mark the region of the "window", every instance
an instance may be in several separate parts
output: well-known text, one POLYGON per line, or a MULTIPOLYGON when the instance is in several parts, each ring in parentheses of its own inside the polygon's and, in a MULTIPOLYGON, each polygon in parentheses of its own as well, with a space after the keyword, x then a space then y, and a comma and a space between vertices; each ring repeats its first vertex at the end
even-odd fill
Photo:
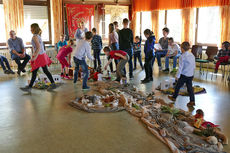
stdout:
POLYGON ((163 37, 162 29, 165 27, 165 10, 161 10, 160 12, 159 10, 159 30, 158 28, 159 32, 158 30, 159 36, 159 38, 163 37))
POLYGON ((182 28, 182 21, 181 10, 177 9, 178 10, 168 10, 167 13, 167 26, 169 29, 170 30, 169 37, 173 37, 175 42, 181 42, 182 28))
POLYGON ((0 39, 0 43, 5 43, 6 41, 6 35, 5 26, 4 11, 3 4, 0 4, 0 18, 2 19, 1 22, 0 26, 1 32, 0 39))
POLYGON ((197 38, 197 42, 203 44, 218 44, 218 43, 220 40, 220 20, 219 11, 219 7, 205 7, 203 8, 199 8, 198 17, 198 27, 197 38))
POLYGON ((49 35, 49 27, 48 14, 48 10, 47 6, 40 6, 28 5, 24 5, 24 31, 26 34, 23 39, 27 42, 30 42, 32 37, 32 35, 30 31, 30 25, 33 23, 38 23, 42 31, 42 40, 44 41, 48 41, 50 40, 49 35))
POLYGON ((136 31, 135 36, 139 36, 140 34, 140 19, 141 21, 140 16, 140 12, 137 12, 136 15, 136 31))
POLYGON ((147 28, 148 29, 152 30, 151 13, 150 11, 148 12, 140 12, 142 13, 138 12, 137 14, 136 27, 136 35, 139 36, 140 36, 140 34, 142 35, 142 39, 145 40, 146 38, 144 36, 144 32, 147 28), (140 32, 141 29, 141 34, 140 32))

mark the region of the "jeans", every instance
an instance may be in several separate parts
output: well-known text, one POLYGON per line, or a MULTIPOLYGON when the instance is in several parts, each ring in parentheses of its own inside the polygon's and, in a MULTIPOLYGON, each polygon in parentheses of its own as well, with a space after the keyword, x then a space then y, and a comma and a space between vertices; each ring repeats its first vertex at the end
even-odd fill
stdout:
POLYGON ((6 57, 5 56, 1 56, 0 54, 0 64, 5 72, 7 66, 8 70, 11 70, 9 63, 6 57), (6 68, 5 66, 6 63, 6 68), (5 65, 4 63, 5 61, 5 65))
POLYGON ((189 92, 190 102, 195 102, 195 98, 193 89, 192 85, 193 75, 192 77, 188 77, 184 75, 181 75, 176 85, 174 95, 173 93, 173 98, 177 98, 177 97, 179 93, 180 88, 185 84, 183 83, 186 83, 188 94, 189 92))
POLYGON ((94 60, 95 58, 94 63, 94 69, 98 68, 97 67, 97 63, 98 61, 98 66, 101 66, 100 54, 101 50, 100 49, 96 49, 93 51, 94 55, 94 60))
POLYGON ((26 66, 30 59, 30 56, 27 54, 26 53, 24 58, 17 57, 14 59, 16 63, 18 66, 18 70, 20 71, 24 70, 26 66), (21 61, 21 60, 23 60, 22 64, 21 61))
POLYGON ((158 66, 161 67, 162 67, 161 61, 161 57, 162 57, 166 56, 167 52, 167 50, 162 50, 164 51, 157 51, 155 54, 156 59, 157 57, 158 66))
POLYGON ((139 62, 141 67, 143 68, 142 60, 141 53, 140 51, 136 52, 134 54, 134 69, 136 69, 136 68, 137 58, 139 62))
POLYGON ((177 59, 182 55, 180 54, 175 55, 177 56, 170 57, 166 57, 165 60, 165 68, 168 69, 169 67, 169 59, 172 58, 173 58, 173 68, 176 68, 177 63, 177 59))
MULTIPOLYGON (((129 77, 132 78, 133 76, 133 61, 132 63, 133 49, 132 48, 124 50, 129 56, 129 62, 128 60, 129 66, 129 77)), ((126 71, 124 67, 124 71, 126 75, 126 71)))
POLYGON ((117 65, 117 69, 116 73, 117 77, 117 80, 119 80, 123 77, 127 77, 126 76, 124 72, 124 68, 129 59, 128 53, 127 56, 126 54, 127 59, 120 59, 118 64, 117 65))
POLYGON ((82 88, 86 88, 87 87, 88 73, 88 65, 87 65, 85 60, 80 60, 75 57, 73 57, 75 64, 74 80, 74 83, 76 83, 78 79, 79 66, 81 66, 83 73, 84 77, 83 75, 83 83, 82 88))
POLYGON ((153 67, 152 62, 154 57, 151 51, 150 54, 149 52, 147 56, 146 54, 145 62, 144 66, 146 75, 145 79, 149 79, 153 77, 153 67))
MULTIPOLYGON (((52 84, 53 82, 54 84, 54 81, 52 76, 47 67, 48 66, 44 66, 43 68, 42 66, 43 71, 46 75, 52 84)), ((33 71, 32 72, 32 76, 29 86, 29 87, 33 88, 32 87, 36 79, 37 73, 39 69, 40 68, 37 69, 33 71)))

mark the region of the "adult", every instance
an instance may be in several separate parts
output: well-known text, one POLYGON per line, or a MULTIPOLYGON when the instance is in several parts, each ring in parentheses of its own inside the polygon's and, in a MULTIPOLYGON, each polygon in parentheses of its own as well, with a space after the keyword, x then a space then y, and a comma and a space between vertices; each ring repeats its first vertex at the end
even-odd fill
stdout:
POLYGON ((60 37, 60 40, 57 44, 57 48, 59 52, 60 48, 64 47, 62 46, 67 46, 67 41, 65 39, 65 35, 63 33, 60 37))
POLYGON ((171 36, 168 40, 168 51, 165 58, 165 70, 162 71, 167 72, 169 72, 169 58, 172 58, 173 60, 173 71, 172 69, 171 73, 175 73, 176 71, 177 60, 181 55, 181 50, 179 45, 175 43, 173 38, 171 36))
POLYGON ((15 31, 11 30, 9 34, 10 36, 10 38, 8 40, 8 44, 11 55, 12 60, 16 60, 15 61, 18 66, 18 72, 17 70, 18 75, 20 75, 22 71, 24 73, 26 72, 25 68, 30 59, 30 57, 27 53, 26 55, 25 48, 23 42, 23 40, 21 38, 17 37, 15 31), (21 64, 21 60, 23 61, 21 64))
POLYGON ((133 51, 133 33, 131 29, 129 27, 128 29, 129 21, 126 17, 124 20, 123 18, 123 29, 119 31, 119 49, 124 51, 128 53, 129 57, 130 57, 128 62, 129 64, 129 75, 130 79, 133 79, 133 65, 132 61, 133 51))
POLYGON ((165 57, 168 51, 168 39, 169 29, 166 27, 162 29, 163 35, 163 37, 159 39, 159 43, 161 46, 162 50, 156 50, 155 56, 157 59, 158 64, 159 68, 159 70, 162 70, 161 57, 165 57))
POLYGON ((88 30, 85 26, 84 22, 81 22, 79 25, 79 27, 76 31, 75 35, 76 41, 77 43, 80 39, 81 40, 85 38, 85 33, 89 31, 88 30))
POLYGON ((120 29, 119 28, 118 22, 116 21, 113 22, 115 29, 115 31, 119 34, 120 29))
POLYGON ((5 74, 15 74, 15 72, 13 72, 6 57, 1 55, 0 56, 0 64, 5 74))

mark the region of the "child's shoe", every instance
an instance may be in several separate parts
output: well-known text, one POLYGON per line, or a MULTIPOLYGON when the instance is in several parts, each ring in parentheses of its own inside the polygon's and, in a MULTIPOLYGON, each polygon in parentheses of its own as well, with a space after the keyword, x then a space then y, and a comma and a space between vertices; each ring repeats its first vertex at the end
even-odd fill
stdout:
POLYGON ((163 70, 163 72, 168 73, 169 72, 169 68, 165 68, 167 69, 163 70))
POLYGON ((82 90, 90 90, 90 87, 86 86, 87 87, 83 87, 82 90))
POLYGON ((174 69, 169 73, 176 73, 177 72, 176 68, 172 68, 174 69))
POLYGON ((7 70, 9 71, 9 74, 14 74, 16 73, 11 70, 7 70))
POLYGON ((63 73, 61 73, 60 77, 61 75, 61 78, 64 78, 65 77, 63 73))
POLYGON ((6 74, 10 74, 9 70, 4 70, 5 75, 6 74))
POLYGON ((191 102, 191 100, 187 105, 188 107, 192 107, 195 106, 195 102, 191 102))
POLYGON ((48 91, 52 91, 53 89, 57 89, 55 88, 57 87, 55 83, 54 83, 50 84, 50 85, 47 90, 48 91))
POLYGON ((26 87, 21 87, 20 89, 25 92, 29 92, 30 93, 32 88, 29 86, 24 86, 26 87))

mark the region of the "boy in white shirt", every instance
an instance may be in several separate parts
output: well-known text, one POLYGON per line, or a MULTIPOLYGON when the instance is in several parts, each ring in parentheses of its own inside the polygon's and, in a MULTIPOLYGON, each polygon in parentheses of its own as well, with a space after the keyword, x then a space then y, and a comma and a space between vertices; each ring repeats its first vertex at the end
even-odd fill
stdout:
POLYGON ((179 93, 180 88, 186 83, 188 94, 189 92, 190 101, 187 105, 188 107, 192 107, 195 106, 195 100, 194 93, 192 85, 193 75, 194 77, 195 65, 195 58, 193 54, 189 52, 190 46, 191 45, 187 42, 183 42, 181 45, 182 54, 180 58, 179 59, 179 67, 178 72, 176 76, 176 80, 178 80, 175 88, 175 92, 174 92, 173 96, 169 96, 167 97, 173 101, 175 101, 179 93))
POLYGON ((162 71, 167 72, 169 72, 169 58, 173 58, 173 71, 172 69, 171 73, 175 73, 176 71, 177 60, 181 55, 181 51, 179 45, 175 43, 173 38, 171 36, 168 40, 168 51, 166 55, 165 62, 165 70, 162 71))
POLYGON ((91 60, 95 60, 94 59, 91 54, 91 48, 90 43, 92 39, 93 35, 92 32, 86 32, 85 35, 85 39, 79 40, 78 44, 74 51, 73 55, 73 59, 75 63, 76 67, 75 65, 74 79, 74 83, 76 83, 78 79, 79 66, 81 66, 83 73, 83 82, 82 89, 91 89, 87 86, 88 74, 88 66, 85 59, 87 55, 87 57, 91 60))

